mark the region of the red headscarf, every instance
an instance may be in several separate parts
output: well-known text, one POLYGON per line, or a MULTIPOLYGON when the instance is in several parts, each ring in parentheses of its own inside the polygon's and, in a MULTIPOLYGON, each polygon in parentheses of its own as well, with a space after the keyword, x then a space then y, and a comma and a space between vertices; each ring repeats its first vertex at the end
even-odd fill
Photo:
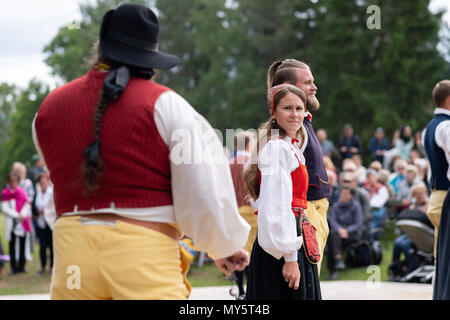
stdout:
MULTIPOLYGON (((1 200, 4 201, 9 201, 13 199, 15 200, 16 204, 16 210, 19 214, 20 216, 20 212, 25 204, 26 202, 30 203, 30 201, 25 190, 18 186, 13 190, 11 190, 10 187, 5 188, 2 192, 1 196, 1 200)), ((28 217, 22 222, 23 229, 27 232, 31 232, 31 219, 32 218, 28 217)))

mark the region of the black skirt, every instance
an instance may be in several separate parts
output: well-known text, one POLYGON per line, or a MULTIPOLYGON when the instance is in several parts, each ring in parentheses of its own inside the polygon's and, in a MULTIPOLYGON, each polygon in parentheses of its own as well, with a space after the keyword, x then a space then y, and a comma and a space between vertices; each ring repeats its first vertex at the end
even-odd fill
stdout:
POLYGON ((298 251, 298 262, 301 276, 300 281, 299 288, 295 290, 289 287, 282 274, 282 268, 284 264, 284 258, 277 259, 263 250, 258 243, 258 238, 256 238, 252 250, 250 263, 248 267, 248 280, 246 298, 248 300, 322 300, 319 278, 316 265, 309 263, 305 255, 303 247, 298 251))
POLYGON ((438 234, 436 261, 436 272, 434 281, 433 300, 450 300, 450 275, 449 271, 450 261, 450 188, 447 193, 443 204, 438 234))

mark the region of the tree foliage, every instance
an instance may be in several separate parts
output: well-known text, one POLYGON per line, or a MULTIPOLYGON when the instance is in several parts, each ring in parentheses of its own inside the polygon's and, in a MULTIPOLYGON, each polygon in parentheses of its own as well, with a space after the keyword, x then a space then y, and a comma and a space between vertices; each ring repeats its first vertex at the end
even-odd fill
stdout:
POLYGON ((100 25, 103 16, 108 10, 113 9, 126 2, 148 5, 149 1, 141 0, 133 0, 129 1, 117 0, 96 0, 95 4, 88 3, 80 5, 81 21, 73 21, 60 28, 57 34, 49 44, 44 48, 44 52, 48 56, 45 61, 48 66, 52 68, 52 74, 59 77, 67 82, 79 77, 90 69, 89 58, 95 55, 94 45, 98 39, 100 25))
MULTIPOLYGON (((16 109, 15 106, 17 94, 18 89, 13 85, 6 83, 1 83, 0 86, 0 150, 3 150, 3 145, 8 139, 10 135, 10 130, 11 122, 10 115, 14 113, 16 109)), ((0 164, 4 157, 4 153, 2 151, 0 154, 0 164)))

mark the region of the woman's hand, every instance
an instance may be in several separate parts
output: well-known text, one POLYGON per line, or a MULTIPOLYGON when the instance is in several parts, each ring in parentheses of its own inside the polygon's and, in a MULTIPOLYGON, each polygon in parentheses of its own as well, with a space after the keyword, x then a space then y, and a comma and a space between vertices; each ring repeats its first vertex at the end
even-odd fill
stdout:
POLYGON ((299 286, 300 278, 301 277, 299 268, 297 260, 292 262, 285 262, 282 269, 282 273, 285 280, 288 284, 289 287, 295 289, 293 290, 297 290, 299 286))

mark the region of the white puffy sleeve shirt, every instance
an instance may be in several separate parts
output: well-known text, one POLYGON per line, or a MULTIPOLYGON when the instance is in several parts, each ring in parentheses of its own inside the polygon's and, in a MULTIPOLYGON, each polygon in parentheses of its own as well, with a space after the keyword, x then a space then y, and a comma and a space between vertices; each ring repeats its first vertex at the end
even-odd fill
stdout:
POLYGON ((291 139, 287 137, 283 139, 272 140, 267 143, 262 150, 258 158, 258 167, 261 172, 261 179, 260 194, 255 204, 258 211, 258 243, 265 251, 273 256, 277 259, 284 257, 285 261, 297 261, 297 251, 301 248, 302 242, 302 237, 297 235, 295 217, 291 208, 293 190, 292 183, 291 172, 298 168, 299 164, 296 154, 302 163, 305 163, 304 157, 301 150, 306 146, 307 140, 303 144, 303 148, 299 149, 296 144, 291 144, 291 139))

